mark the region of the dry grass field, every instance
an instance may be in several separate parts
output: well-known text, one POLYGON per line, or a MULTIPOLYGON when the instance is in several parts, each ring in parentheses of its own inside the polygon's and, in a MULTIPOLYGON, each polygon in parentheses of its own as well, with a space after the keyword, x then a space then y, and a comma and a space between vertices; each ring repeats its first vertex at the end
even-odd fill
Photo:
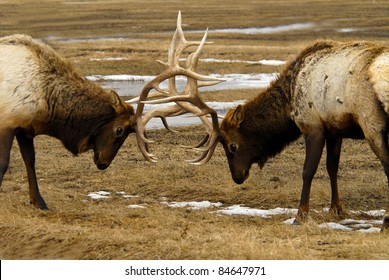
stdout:
MULTIPOLYGON (((300 139, 267 164, 262 171, 253 165, 250 177, 243 185, 235 185, 231 179, 222 147, 218 147, 212 160, 205 166, 190 166, 182 161, 195 156, 194 152, 180 148, 179 144, 196 143, 202 136, 200 127, 182 127, 178 135, 161 130, 150 131, 150 137, 158 141, 150 147, 159 158, 159 163, 153 164, 145 161, 137 149, 135 137, 130 135, 110 167, 104 171, 96 170, 91 152, 75 157, 65 150, 58 140, 44 136, 36 137, 37 174, 42 194, 51 210, 41 211, 29 205, 27 177, 17 145, 12 148, 10 168, 4 179, 0 194, 0 259, 289 259, 389 259, 388 233, 346 232, 318 227, 321 223, 341 221, 345 218, 371 219, 365 215, 351 211, 385 209, 388 198, 386 179, 380 164, 364 141, 345 140, 339 175, 340 192, 346 212, 343 217, 336 217, 321 210, 329 206, 330 192, 328 176, 322 163, 315 177, 312 189, 310 219, 300 227, 282 223, 293 216, 286 214, 265 218, 237 215, 232 216, 216 214, 217 208, 193 209, 167 207, 163 202, 209 201, 222 203, 224 207, 238 204, 257 209, 296 208, 300 199, 302 169, 304 156, 304 141, 300 139), (93 200, 87 194, 104 190, 110 193, 108 198, 93 200), (145 208, 129 208, 128 205, 139 205, 145 208)), ((184 30, 192 30, 286 26, 298 23, 310 23, 310 28, 264 34, 249 34, 210 32, 208 40, 215 42, 204 49, 204 57, 221 59, 254 60, 268 59, 289 60, 307 44, 318 39, 355 40, 366 40, 389 44, 389 1, 338 1, 334 0, 308 1, 303 0, 279 1, 192 0, 188 1, 127 1, 115 0, 93 1, 4 1, 0 2, 0 36, 23 32, 43 40, 72 61, 83 75, 110 74, 156 75, 162 68, 155 63, 156 59, 165 59, 168 45, 174 30, 178 9, 183 13, 184 30), (92 59, 107 57, 126 58, 118 61, 92 59)), ((199 66, 201 73, 260 73, 280 71, 279 67, 239 63, 206 63, 199 66)), ((259 90, 233 90, 208 93, 204 96, 209 100, 227 101, 252 98, 259 90)), ((199 38, 201 34, 191 33, 186 37, 199 38)))

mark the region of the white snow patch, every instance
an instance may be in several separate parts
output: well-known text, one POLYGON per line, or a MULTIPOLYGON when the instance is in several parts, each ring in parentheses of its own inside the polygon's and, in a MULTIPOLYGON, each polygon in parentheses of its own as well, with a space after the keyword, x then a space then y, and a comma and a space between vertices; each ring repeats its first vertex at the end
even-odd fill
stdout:
POLYGON ((126 208, 133 209, 145 209, 146 207, 142 205, 132 204, 125 207, 128 207, 126 208))
MULTIPOLYGON (((263 209, 257 209, 241 206, 243 205, 234 205, 213 212, 211 213, 215 213, 229 215, 244 215, 256 217, 266 218, 270 218, 277 215, 297 215, 298 209, 282 208, 277 208, 265 210, 263 209)), ((372 233, 379 232, 381 228, 375 227, 383 224, 382 220, 363 220, 349 219, 345 219, 337 223, 333 222, 323 223, 319 225, 320 228, 324 228, 344 231, 351 232, 357 232, 372 233)), ((282 222, 287 225, 294 225, 295 218, 293 217, 282 222)), ((383 213, 381 212, 385 210, 372 210, 367 212, 374 214, 383 213)), ((323 213, 329 210, 327 209, 323 209, 323 213)))
POLYGON ((135 195, 129 195, 123 194, 122 197, 125 198, 139 198, 139 196, 135 195))
POLYGON ((88 194, 87 196, 94 200, 103 199, 109 198, 110 192, 102 191, 96 191, 98 192, 93 192, 88 194))
POLYGON ((224 75, 216 74, 210 74, 211 77, 219 78, 225 80, 225 81, 211 88, 215 91, 217 87, 223 87, 220 89, 232 89, 255 88, 265 88, 269 86, 272 81, 276 80, 278 73, 260 73, 258 74, 228 74, 224 75))
POLYGON ((320 228, 326 228, 343 231, 351 232, 352 231, 357 232, 370 233, 374 233, 379 232, 382 230, 380 228, 372 226, 371 223, 363 223, 363 221, 356 221, 356 223, 354 224, 345 225, 341 223, 337 223, 333 222, 325 223, 319 225, 320 228))
POLYGON ((383 221, 381 220, 361 220, 349 219, 345 219, 341 221, 340 220, 340 224, 345 225, 361 224, 381 225, 383 224, 383 221))
POLYGON ((258 216, 264 218, 269 218, 275 215, 280 215, 285 214, 290 215, 296 215, 298 210, 297 209, 281 208, 276 208, 267 210, 259 209, 255 209, 238 205, 233 205, 223 209, 221 209, 214 212, 215 213, 217 213, 229 215, 241 215, 254 216, 258 216))
POLYGON ((155 77, 153 76, 133 75, 121 74, 123 75, 94 75, 86 76, 87 79, 93 81, 97 81, 101 80, 108 81, 143 81, 147 82, 152 80, 155 77))
MULTIPOLYGON (((382 225, 383 221, 381 220, 363 220, 349 219, 345 219, 337 223, 332 222, 330 223, 324 223, 319 225, 320 228, 331 228, 336 230, 347 231, 353 231, 358 232, 371 233, 380 232, 380 228, 376 227, 378 225, 382 225)), ((375 213, 376 209, 372 212, 375 213)))
POLYGON ((327 222, 329 223, 324 223, 319 225, 319 228, 332 229, 346 231, 352 231, 352 229, 343 225, 342 225, 338 223, 332 222, 327 222))
POLYGON ((381 229, 376 227, 372 227, 368 229, 362 229, 358 230, 358 232, 369 233, 377 233, 381 232, 381 229))
POLYGON ((358 31, 358 29, 356 28, 340 28, 335 30, 338 32, 343 33, 348 33, 358 31))
MULTIPOLYGON (((103 199, 110 198, 111 193, 106 191, 96 191, 98 192, 93 192, 86 195, 92 199, 98 200, 99 199, 103 199)), ((124 198, 137 198, 140 196, 134 195, 128 195, 123 191, 118 191, 120 192, 116 192, 116 194, 123 197, 124 198)))
POLYGON ((109 58, 91 58, 90 61, 119 61, 126 60, 128 59, 121 57, 113 58, 107 57, 109 58))
POLYGON ((316 24, 311 22, 306 22, 308 23, 297 23, 285 25, 276 26, 268 27, 258 27, 240 28, 218 29, 210 30, 210 32, 225 33, 230 33, 249 34, 253 35, 254 34, 271 34, 291 31, 302 30, 311 29, 317 26, 316 24))
POLYGON ((204 58, 206 59, 201 59, 199 60, 203 62, 216 63, 237 63, 254 64, 258 64, 272 66, 278 66, 283 65, 287 62, 286 61, 276 60, 266 60, 266 59, 254 61, 250 60, 234 60, 222 59, 204 58))
POLYGON ((198 202, 194 201, 190 202, 164 202, 166 201, 160 203, 169 206, 167 207, 176 208, 183 208, 187 207, 190 209, 195 210, 213 207, 219 207, 223 204, 220 202, 213 203, 209 201, 204 201, 198 202))
POLYGON ((364 211, 358 210, 356 211, 350 211, 351 213, 361 215, 366 215, 374 217, 380 217, 384 216, 384 215, 386 211, 384 210, 372 210, 364 211))
POLYGON ((293 225, 295 220, 295 218, 291 218, 283 222, 284 224, 289 225, 293 225))
POLYGON ((124 191, 118 191, 120 192, 116 192, 116 193, 124 198, 139 198, 139 196, 137 195, 129 195, 124 192, 124 191))

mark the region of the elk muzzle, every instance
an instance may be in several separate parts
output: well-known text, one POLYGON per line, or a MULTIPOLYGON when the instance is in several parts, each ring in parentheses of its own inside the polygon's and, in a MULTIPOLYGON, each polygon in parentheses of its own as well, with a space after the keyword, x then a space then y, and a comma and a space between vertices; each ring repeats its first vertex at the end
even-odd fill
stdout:
POLYGON ((249 169, 244 169, 234 170, 231 168, 230 167, 231 174, 233 179, 236 184, 243 184, 245 180, 249 177, 249 169))
MULTIPOLYGON (((97 149, 94 149, 94 162, 99 170, 104 170, 108 168, 111 163, 113 159, 113 157, 105 157, 102 155, 103 153, 98 151, 97 149)), ((115 154, 116 156, 116 153, 115 154)))

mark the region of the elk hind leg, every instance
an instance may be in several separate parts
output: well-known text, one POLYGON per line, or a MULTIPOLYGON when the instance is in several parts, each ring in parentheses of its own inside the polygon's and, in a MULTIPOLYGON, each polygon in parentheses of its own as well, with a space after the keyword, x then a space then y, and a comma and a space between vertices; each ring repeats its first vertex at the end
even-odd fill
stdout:
POLYGON ((14 131, 10 129, 2 129, 4 130, 0 130, 0 186, 1 188, 3 178, 5 174, 8 169, 10 157, 10 152, 12 147, 12 143, 14 138, 14 131))
POLYGON ((47 210, 48 208, 46 204, 39 191, 38 186, 36 175, 35 166, 35 152, 34 148, 33 139, 28 137, 23 133, 21 132, 16 135, 17 139, 23 159, 26 167, 28 178, 29 183, 29 187, 30 203, 34 205, 34 206, 43 210, 47 210))
POLYGON ((343 211, 341 201, 339 197, 337 179, 339 164, 341 149, 342 142, 342 138, 334 138, 330 137, 326 139, 327 152, 326 167, 330 178, 331 188, 331 202, 330 211, 336 215, 340 215, 343 211))

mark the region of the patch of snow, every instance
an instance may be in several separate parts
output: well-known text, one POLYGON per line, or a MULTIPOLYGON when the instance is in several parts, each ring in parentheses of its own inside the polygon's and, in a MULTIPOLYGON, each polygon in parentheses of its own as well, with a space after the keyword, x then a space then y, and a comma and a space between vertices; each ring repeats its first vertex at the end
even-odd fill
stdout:
POLYGON ((295 218, 291 218, 283 222, 284 224, 289 225, 293 225, 295 220, 295 218))
POLYGON ((128 207, 126 208, 135 209, 145 209, 146 207, 142 205, 132 204, 125 207, 128 207))
POLYGON ((90 61, 119 61, 126 60, 126 58, 120 57, 116 58, 91 58, 90 61))
POLYGON ((223 209, 221 209, 214 212, 215 213, 217 213, 229 215, 241 215, 254 216, 258 216, 264 218, 269 218, 275 215, 279 215, 286 214, 296 215, 298 210, 297 209, 281 208, 276 208, 267 210, 259 209, 255 209, 238 205, 233 205, 223 209))
POLYGON ((139 198, 139 196, 137 195, 128 195, 123 191, 119 191, 121 192, 116 192, 117 194, 122 196, 124 198, 139 198))
POLYGON ((357 230, 358 232, 369 233, 377 233, 381 232, 381 229, 376 227, 372 227, 368 229, 363 229, 357 230))
POLYGON ((384 215, 386 211, 384 210, 372 210, 364 211, 358 210, 356 211, 350 211, 350 213, 361 215, 366 215, 374 217, 380 217, 384 216, 384 215))
POLYGON ((133 75, 121 74, 123 75, 94 75, 86 76, 87 79, 93 81, 97 81, 101 80, 108 81, 142 81, 146 82, 150 81, 155 77, 153 76, 133 75))
POLYGON ((356 28, 340 28, 335 30, 338 32, 343 33, 348 33, 358 31, 358 29, 356 28))
POLYGON ((93 192, 88 194, 87 196, 94 200, 103 199, 109 198, 110 192, 102 191, 96 191, 98 192, 93 192))
POLYGON ((276 60, 260 60, 259 63, 263 65, 274 66, 278 66, 286 64, 286 61, 276 60))
POLYGON ((176 208, 183 208, 188 207, 189 209, 196 210, 206 208, 215 207, 219 207, 223 204, 220 202, 213 203, 208 201, 195 202, 197 201, 187 202, 167 202, 165 201, 160 203, 169 206, 167 207, 176 208))
POLYGON ((361 220, 349 219, 345 219, 341 221, 340 220, 340 224, 344 225, 361 224, 381 225, 383 224, 383 221, 381 220, 361 220))
POLYGON ((234 60, 222 59, 204 58, 206 59, 201 59, 199 60, 203 62, 218 63, 236 63, 255 64, 259 64, 271 66, 278 66, 283 65, 287 62, 286 61, 276 60, 267 60, 265 59, 256 61, 246 60, 234 60))
MULTIPOLYGON (((311 29, 317 26, 316 24, 311 22, 306 22, 308 23, 297 23, 285 25, 276 26, 268 27, 258 27, 240 28, 218 29, 209 30, 209 32, 224 33, 230 33, 247 34, 251 35, 256 34, 271 34, 285 32, 301 30, 311 29)), ((189 30, 188 33, 190 32, 189 30)))
POLYGON ((125 194, 121 196, 124 198, 139 198, 139 196, 135 195, 127 195, 125 194))
MULTIPOLYGON (((241 206, 243 205, 234 205, 213 212, 211 213, 215 213, 229 215, 244 215, 256 217, 266 218, 270 218, 276 215, 297 215, 298 209, 282 208, 277 208, 265 210, 261 209, 257 209, 241 206)), ((338 223, 332 222, 324 223, 319 225, 320 228, 324 228, 344 231, 351 232, 361 232, 370 233, 379 232, 380 228, 374 226, 377 225, 382 225, 382 220, 364 220, 348 219, 344 219, 338 223)), ((290 225, 294 225, 295 218, 293 217, 284 221, 283 224, 290 225)), ((374 214, 377 214, 383 212, 380 210, 372 210, 367 212, 374 214)), ((323 212, 328 212, 328 209, 323 209, 323 212)))
POLYGON ((332 222, 327 222, 329 223, 324 223, 319 225, 319 228, 332 229, 346 231, 352 231, 352 229, 346 226, 342 225, 338 223, 332 222))

